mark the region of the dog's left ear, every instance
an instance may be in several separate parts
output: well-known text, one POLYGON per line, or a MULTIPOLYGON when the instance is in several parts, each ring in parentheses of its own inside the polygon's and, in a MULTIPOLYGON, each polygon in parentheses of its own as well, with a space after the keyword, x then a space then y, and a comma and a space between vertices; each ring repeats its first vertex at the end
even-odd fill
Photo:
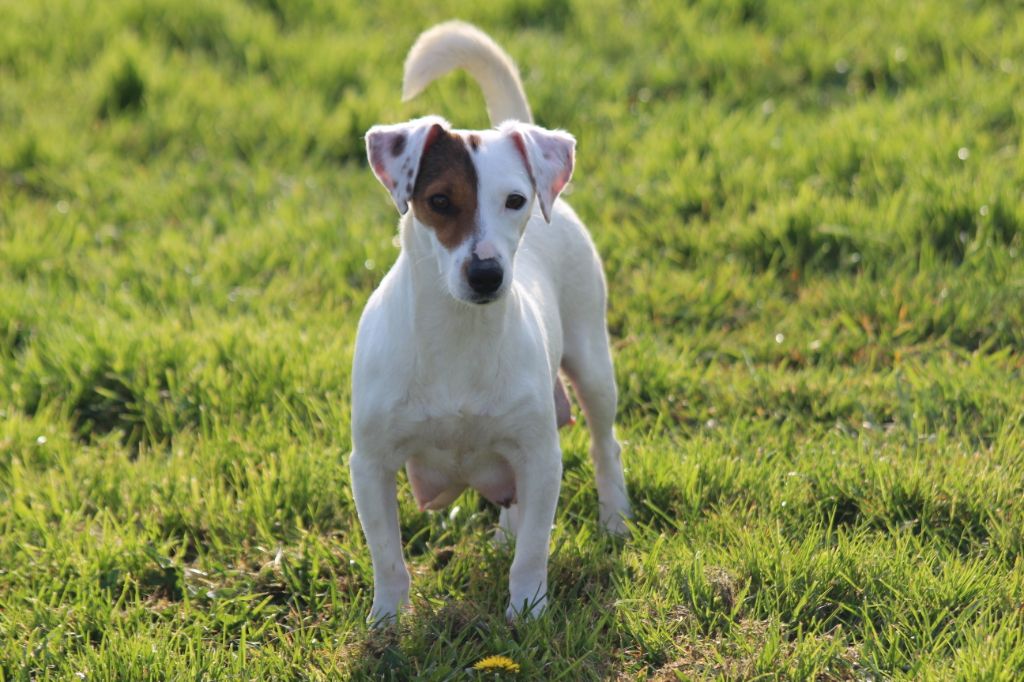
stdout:
POLYGON ((550 223, 553 203, 572 176, 574 162, 575 138, 567 132, 559 130, 548 130, 535 125, 512 121, 503 124, 499 129, 510 136, 522 156, 533 183, 544 218, 550 223))
POLYGON ((441 117, 428 116, 403 123, 391 125, 375 125, 368 130, 365 137, 369 162, 378 180, 388 189, 399 212, 403 215, 408 211, 408 203, 412 195, 422 156, 440 133, 449 129, 451 125, 441 117))

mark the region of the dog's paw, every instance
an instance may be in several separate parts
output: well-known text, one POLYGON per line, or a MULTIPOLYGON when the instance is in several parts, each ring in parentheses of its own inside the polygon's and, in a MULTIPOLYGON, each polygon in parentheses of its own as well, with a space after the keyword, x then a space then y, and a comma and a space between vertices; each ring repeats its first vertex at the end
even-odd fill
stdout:
POLYGON ((398 622, 398 612, 393 612, 379 611, 372 608, 370 612, 367 616, 366 621, 370 628, 377 630, 384 629, 398 622))
POLYGON ((607 532, 617 537, 629 537, 630 531, 625 518, 620 514, 616 514, 601 520, 601 527, 607 532))
POLYGON ((547 604, 547 596, 545 595, 530 601, 526 599, 520 600, 512 600, 506 610, 506 618, 509 623, 513 623, 518 620, 532 620, 540 616, 546 608, 547 604))
POLYGON ((514 547, 514 537, 503 528, 499 526, 495 528, 492 537, 492 542, 497 548, 514 547))
POLYGON ((399 617, 399 612, 402 607, 408 603, 408 597, 406 591, 400 594, 387 596, 376 595, 368 615, 366 621, 373 629, 381 629, 396 623, 399 617))
POLYGON ((493 539, 495 546, 502 547, 514 547, 515 541, 516 529, 518 525, 519 510, 518 505, 513 504, 508 507, 503 507, 500 512, 498 525, 494 532, 493 539))
POLYGON ((632 516, 628 501, 622 500, 613 505, 601 505, 600 514, 600 522, 601 526, 606 532, 619 537, 623 537, 628 536, 630 532, 627 522, 632 516))

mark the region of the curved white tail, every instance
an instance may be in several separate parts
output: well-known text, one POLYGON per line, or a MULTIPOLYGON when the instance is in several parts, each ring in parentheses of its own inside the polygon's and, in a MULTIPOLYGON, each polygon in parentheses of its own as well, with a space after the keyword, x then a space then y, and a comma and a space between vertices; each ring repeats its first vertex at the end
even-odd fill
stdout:
POLYGON ((522 86, 517 68, 512 60, 489 36, 470 24, 459 21, 450 21, 438 25, 421 34, 409 52, 405 64, 403 88, 403 100, 409 100, 424 90, 430 83, 451 71, 460 68, 464 69, 477 81, 483 92, 491 122, 494 126, 510 119, 532 123, 531 111, 522 86))

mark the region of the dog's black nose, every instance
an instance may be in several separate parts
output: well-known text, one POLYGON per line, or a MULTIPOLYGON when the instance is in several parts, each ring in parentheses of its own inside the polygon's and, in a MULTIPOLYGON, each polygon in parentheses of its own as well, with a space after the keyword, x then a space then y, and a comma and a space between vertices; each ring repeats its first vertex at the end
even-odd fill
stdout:
POLYGON ((492 294, 499 289, 503 281, 503 268, 496 258, 482 259, 473 254, 467 269, 467 279, 470 286, 475 293, 483 295, 492 294))

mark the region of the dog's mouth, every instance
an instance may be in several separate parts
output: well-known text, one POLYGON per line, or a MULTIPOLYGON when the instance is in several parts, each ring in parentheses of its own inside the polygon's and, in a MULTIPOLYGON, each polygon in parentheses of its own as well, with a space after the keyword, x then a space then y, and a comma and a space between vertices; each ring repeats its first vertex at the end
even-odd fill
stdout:
POLYGON ((469 300, 470 303, 477 305, 486 305, 499 299, 500 295, 492 294, 482 295, 478 294, 474 294, 469 300))
POLYGON ((479 292, 470 290, 460 292, 454 297, 463 302, 473 306, 485 306, 496 302, 503 298, 507 292, 506 288, 502 287, 495 291, 491 292, 479 292))

